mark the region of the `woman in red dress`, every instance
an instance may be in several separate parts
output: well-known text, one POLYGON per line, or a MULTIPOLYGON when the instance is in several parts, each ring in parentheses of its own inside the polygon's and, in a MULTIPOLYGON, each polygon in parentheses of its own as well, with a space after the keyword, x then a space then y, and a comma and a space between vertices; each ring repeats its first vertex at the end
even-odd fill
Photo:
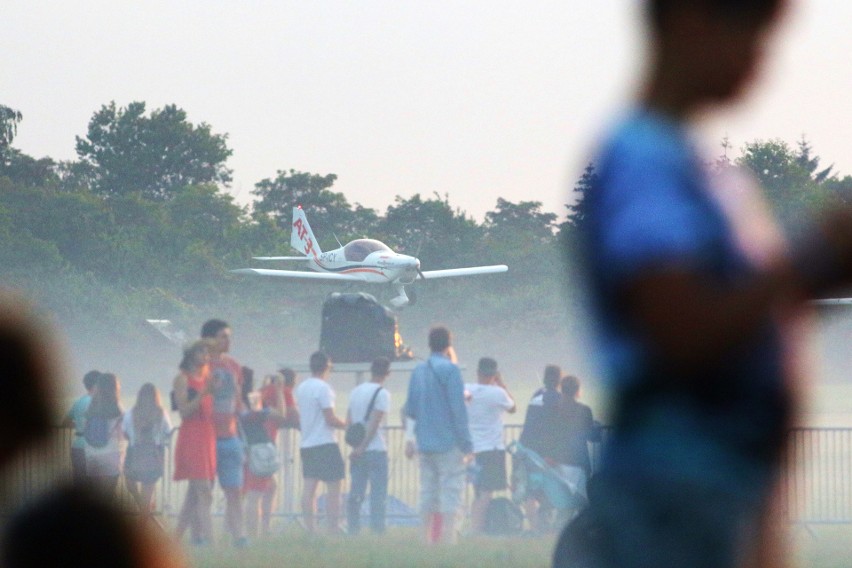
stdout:
POLYGON ((198 341, 186 349, 179 367, 181 372, 174 380, 174 399, 182 420, 177 439, 174 457, 175 464, 174 481, 189 480, 189 485, 176 527, 176 537, 180 540, 188 527, 191 531, 192 543, 199 545, 211 542, 212 534, 212 523, 211 514, 213 485, 216 473, 216 442, 212 416, 213 401, 207 363, 209 358, 208 347, 203 341, 198 341))

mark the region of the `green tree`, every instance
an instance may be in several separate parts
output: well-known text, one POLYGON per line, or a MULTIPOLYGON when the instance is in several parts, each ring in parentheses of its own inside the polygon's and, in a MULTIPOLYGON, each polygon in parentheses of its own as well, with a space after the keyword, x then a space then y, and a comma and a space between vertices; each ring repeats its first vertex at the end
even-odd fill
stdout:
POLYGON ((797 164, 804 170, 812 181, 817 184, 821 184, 835 176, 832 175, 833 165, 821 170, 819 169, 820 159, 818 156, 811 156, 812 149, 810 144, 804 135, 797 144, 798 149, 796 159, 797 164))
POLYGON ((540 281, 560 275, 554 270, 560 266, 555 260, 556 248, 555 232, 557 215, 543 211, 541 201, 525 201, 513 203, 498 197, 496 208, 485 215, 485 234, 482 258, 488 258, 490 262, 506 264, 510 267, 508 274, 492 282, 492 286, 511 292, 519 285, 527 285, 541 293, 540 281))
POLYGON ((0 156, 2 156, 10 146, 17 132, 17 126, 22 119, 22 114, 18 111, 4 105, 0 105, 0 156))
POLYGON ((573 203, 565 205, 568 211, 567 221, 575 227, 579 227, 586 219, 588 211, 587 197, 592 188, 598 183, 599 177, 595 170, 594 164, 590 161, 585 168, 583 173, 576 183, 573 189, 572 194, 575 198, 573 203))
POLYGON ((525 241, 536 244, 550 244, 553 240, 557 214, 542 211, 542 202, 536 201, 523 201, 514 203, 499 197, 495 209, 486 213, 485 220, 486 233, 491 237, 502 238, 507 241, 521 238, 525 241))
POLYGON ((231 181, 231 170, 224 165, 233 152, 227 146, 227 135, 212 134, 210 125, 203 123, 196 126, 187 120, 186 112, 174 105, 169 105, 145 115, 145 102, 133 102, 123 109, 112 102, 95 113, 89 123, 86 138, 76 137, 76 150, 80 160, 91 169, 91 188, 98 193, 110 197, 136 192, 148 200, 169 200, 187 186, 211 183, 227 186, 231 181))
POLYGON ((22 114, 18 111, 0 104, 0 176, 7 177, 15 183, 31 187, 36 187, 51 184, 57 180, 54 170, 55 162, 49 158, 35 159, 10 146, 17 133, 17 128, 22 119, 22 114))
POLYGON ((354 210, 343 193, 332 191, 332 187, 337 178, 335 174, 319 175, 290 169, 289 171, 279 170, 276 179, 265 179, 257 183, 252 193, 257 197, 254 206, 255 215, 265 215, 274 219, 280 228, 289 234, 292 218, 292 208, 300 205, 304 208, 315 235, 324 249, 336 247, 335 235, 344 240, 354 237, 360 237, 374 225, 377 219, 375 211, 357 204, 354 210))
POLYGON ((379 223, 379 235, 393 248, 399 252, 416 255, 422 260, 424 269, 450 268, 466 264, 477 258, 483 233, 483 228, 464 212, 451 206, 446 195, 442 197, 436 193, 433 198, 424 200, 418 193, 407 199, 396 196, 394 204, 388 207, 384 218, 379 223))
POLYGON ((573 251, 578 247, 579 229, 586 220, 588 212, 588 195, 594 185, 598 183, 599 177, 592 162, 589 162, 580 178, 576 182, 572 192, 574 202, 565 205, 568 212, 566 220, 558 226, 558 241, 564 246, 573 251))
POLYGON ((65 262, 80 270, 94 270, 106 275, 109 271, 108 257, 105 253, 114 221, 102 200, 89 192, 69 193, 59 193, 40 187, 28 187, 18 184, 10 191, 2 193, 0 200, 10 211, 14 211, 17 230, 25 231, 40 240, 51 243, 61 255, 65 262))
POLYGON ((222 192, 212 185, 198 185, 189 187, 166 205, 169 225, 176 228, 185 240, 193 240, 202 242, 224 254, 234 246, 233 235, 238 230, 246 211, 235 203, 232 196, 222 192))
POLYGON ((812 210, 824 204, 830 193, 828 181, 832 179, 829 168, 825 170, 819 170, 819 157, 811 155, 810 145, 803 141, 796 151, 779 138, 766 141, 758 140, 744 144, 741 156, 736 160, 736 164, 751 171, 763 188, 768 199, 788 231, 797 231, 808 219, 812 210))

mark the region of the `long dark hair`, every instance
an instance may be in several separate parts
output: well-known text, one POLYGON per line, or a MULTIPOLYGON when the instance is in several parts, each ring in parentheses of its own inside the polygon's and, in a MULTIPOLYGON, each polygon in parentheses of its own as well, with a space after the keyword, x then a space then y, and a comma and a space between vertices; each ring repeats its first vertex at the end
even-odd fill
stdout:
POLYGON ((142 385, 138 393, 136 402, 133 408, 133 426, 137 441, 140 440, 153 441, 155 429, 161 424, 164 414, 160 393, 153 384, 149 382, 142 385))
POLYGON ((93 417, 116 418, 122 416, 123 412, 120 405, 119 400, 120 383, 116 375, 112 373, 103 373, 98 379, 92 399, 86 414, 87 417, 93 417))

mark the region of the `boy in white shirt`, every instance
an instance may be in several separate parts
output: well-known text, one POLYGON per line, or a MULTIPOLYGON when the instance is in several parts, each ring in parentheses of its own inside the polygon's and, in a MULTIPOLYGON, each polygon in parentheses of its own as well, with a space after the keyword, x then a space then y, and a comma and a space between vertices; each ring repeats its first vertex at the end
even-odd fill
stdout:
POLYGON ((345 468, 339 448, 334 435, 334 429, 345 429, 345 422, 335 415, 334 409, 335 393, 327 381, 331 370, 331 361, 325 353, 315 352, 310 359, 311 378, 303 381, 294 392, 300 416, 301 432, 300 452, 304 479, 302 506, 306 529, 310 532, 315 532, 315 494, 319 482, 324 481, 327 486, 327 500, 326 509, 329 533, 335 534, 338 530, 338 525, 340 502, 340 486, 345 474, 345 468))
POLYGON ((486 512, 494 491, 499 491, 507 488, 506 459, 505 445, 503 439, 503 413, 514 413, 516 409, 515 401, 509 393, 498 370, 496 359, 485 357, 479 360, 477 373, 478 383, 465 385, 468 408, 469 427, 472 439, 476 465, 479 471, 475 484, 475 498, 471 506, 471 516, 472 532, 477 533, 483 532, 486 512))

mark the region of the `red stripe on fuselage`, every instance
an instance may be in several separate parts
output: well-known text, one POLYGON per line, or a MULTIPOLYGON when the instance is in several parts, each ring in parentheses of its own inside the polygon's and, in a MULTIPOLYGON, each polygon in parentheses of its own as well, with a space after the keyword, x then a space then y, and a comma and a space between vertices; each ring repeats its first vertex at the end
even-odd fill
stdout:
POLYGON ((378 274, 378 275, 385 276, 383 272, 374 269, 364 268, 352 268, 354 269, 349 269, 341 271, 340 273, 344 274, 360 272, 364 272, 378 274))

